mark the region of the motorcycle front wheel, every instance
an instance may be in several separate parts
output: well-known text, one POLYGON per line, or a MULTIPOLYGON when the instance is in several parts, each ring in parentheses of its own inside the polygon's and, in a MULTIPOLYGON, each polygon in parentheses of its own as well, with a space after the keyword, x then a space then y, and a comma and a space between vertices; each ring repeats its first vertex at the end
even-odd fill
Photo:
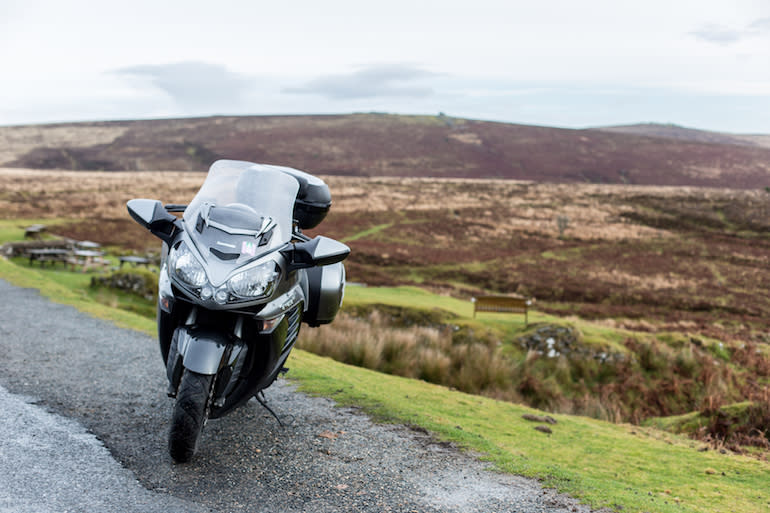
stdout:
POLYGON ((173 412, 169 434, 169 452, 174 461, 178 463, 188 462, 196 452, 201 433, 208 414, 210 398, 214 375, 204 375, 185 369, 181 379, 173 412))

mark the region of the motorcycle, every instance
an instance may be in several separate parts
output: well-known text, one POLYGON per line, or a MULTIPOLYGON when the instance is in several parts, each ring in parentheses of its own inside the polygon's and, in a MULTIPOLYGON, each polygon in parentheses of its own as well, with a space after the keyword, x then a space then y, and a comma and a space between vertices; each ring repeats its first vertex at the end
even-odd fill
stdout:
POLYGON ((350 253, 348 246, 324 236, 308 237, 301 230, 317 227, 332 206, 329 188, 321 179, 293 168, 222 159, 212 165, 200 190, 188 205, 164 205, 158 200, 132 199, 126 205, 132 218, 162 241, 157 317, 159 344, 168 380, 168 396, 176 399, 171 420, 168 446, 171 457, 177 462, 188 462, 195 454, 206 419, 219 418, 255 397, 266 408, 263 391, 277 379, 298 337, 301 322, 313 327, 332 322, 344 298, 345 270, 342 262, 350 253))

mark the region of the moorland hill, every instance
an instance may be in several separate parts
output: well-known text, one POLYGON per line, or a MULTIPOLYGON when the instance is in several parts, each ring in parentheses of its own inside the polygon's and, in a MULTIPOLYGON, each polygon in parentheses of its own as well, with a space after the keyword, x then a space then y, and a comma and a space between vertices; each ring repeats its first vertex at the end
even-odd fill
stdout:
POLYGON ((0 127, 0 166, 45 169, 90 170, 205 170, 215 159, 228 158, 287 165, 326 175, 484 178, 500 178, 555 183, 591 183, 758 188, 770 186, 770 148, 762 144, 767 136, 738 136, 685 129, 666 125, 640 125, 602 129, 565 129, 462 119, 445 116, 410 116, 371 113, 365 114, 302 116, 221 116, 202 118, 96 122, 0 127))

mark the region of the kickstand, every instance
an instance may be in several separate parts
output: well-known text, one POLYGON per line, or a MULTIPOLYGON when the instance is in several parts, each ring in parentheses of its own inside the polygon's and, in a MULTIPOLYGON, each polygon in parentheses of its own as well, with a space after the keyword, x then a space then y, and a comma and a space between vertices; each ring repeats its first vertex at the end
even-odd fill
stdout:
POLYGON ((281 427, 281 428, 285 428, 285 426, 281 420, 278 416, 268 405, 264 396, 263 390, 254 396, 257 400, 264 408, 268 410, 277 421, 281 427))

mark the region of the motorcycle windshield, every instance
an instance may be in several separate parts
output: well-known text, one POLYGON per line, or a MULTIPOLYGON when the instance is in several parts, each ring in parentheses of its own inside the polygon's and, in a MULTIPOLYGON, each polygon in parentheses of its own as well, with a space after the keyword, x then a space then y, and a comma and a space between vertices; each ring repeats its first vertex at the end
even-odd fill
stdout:
POLYGON ((201 188, 185 210, 183 217, 186 230, 192 238, 211 248, 227 251, 227 247, 237 246, 237 265, 257 255, 256 245, 260 254, 288 242, 292 236, 293 209, 299 187, 297 180, 273 166, 240 161, 220 160, 212 165, 201 188), (250 248, 247 252, 241 251, 245 248, 250 248), (269 237, 261 237, 268 232, 269 237))

